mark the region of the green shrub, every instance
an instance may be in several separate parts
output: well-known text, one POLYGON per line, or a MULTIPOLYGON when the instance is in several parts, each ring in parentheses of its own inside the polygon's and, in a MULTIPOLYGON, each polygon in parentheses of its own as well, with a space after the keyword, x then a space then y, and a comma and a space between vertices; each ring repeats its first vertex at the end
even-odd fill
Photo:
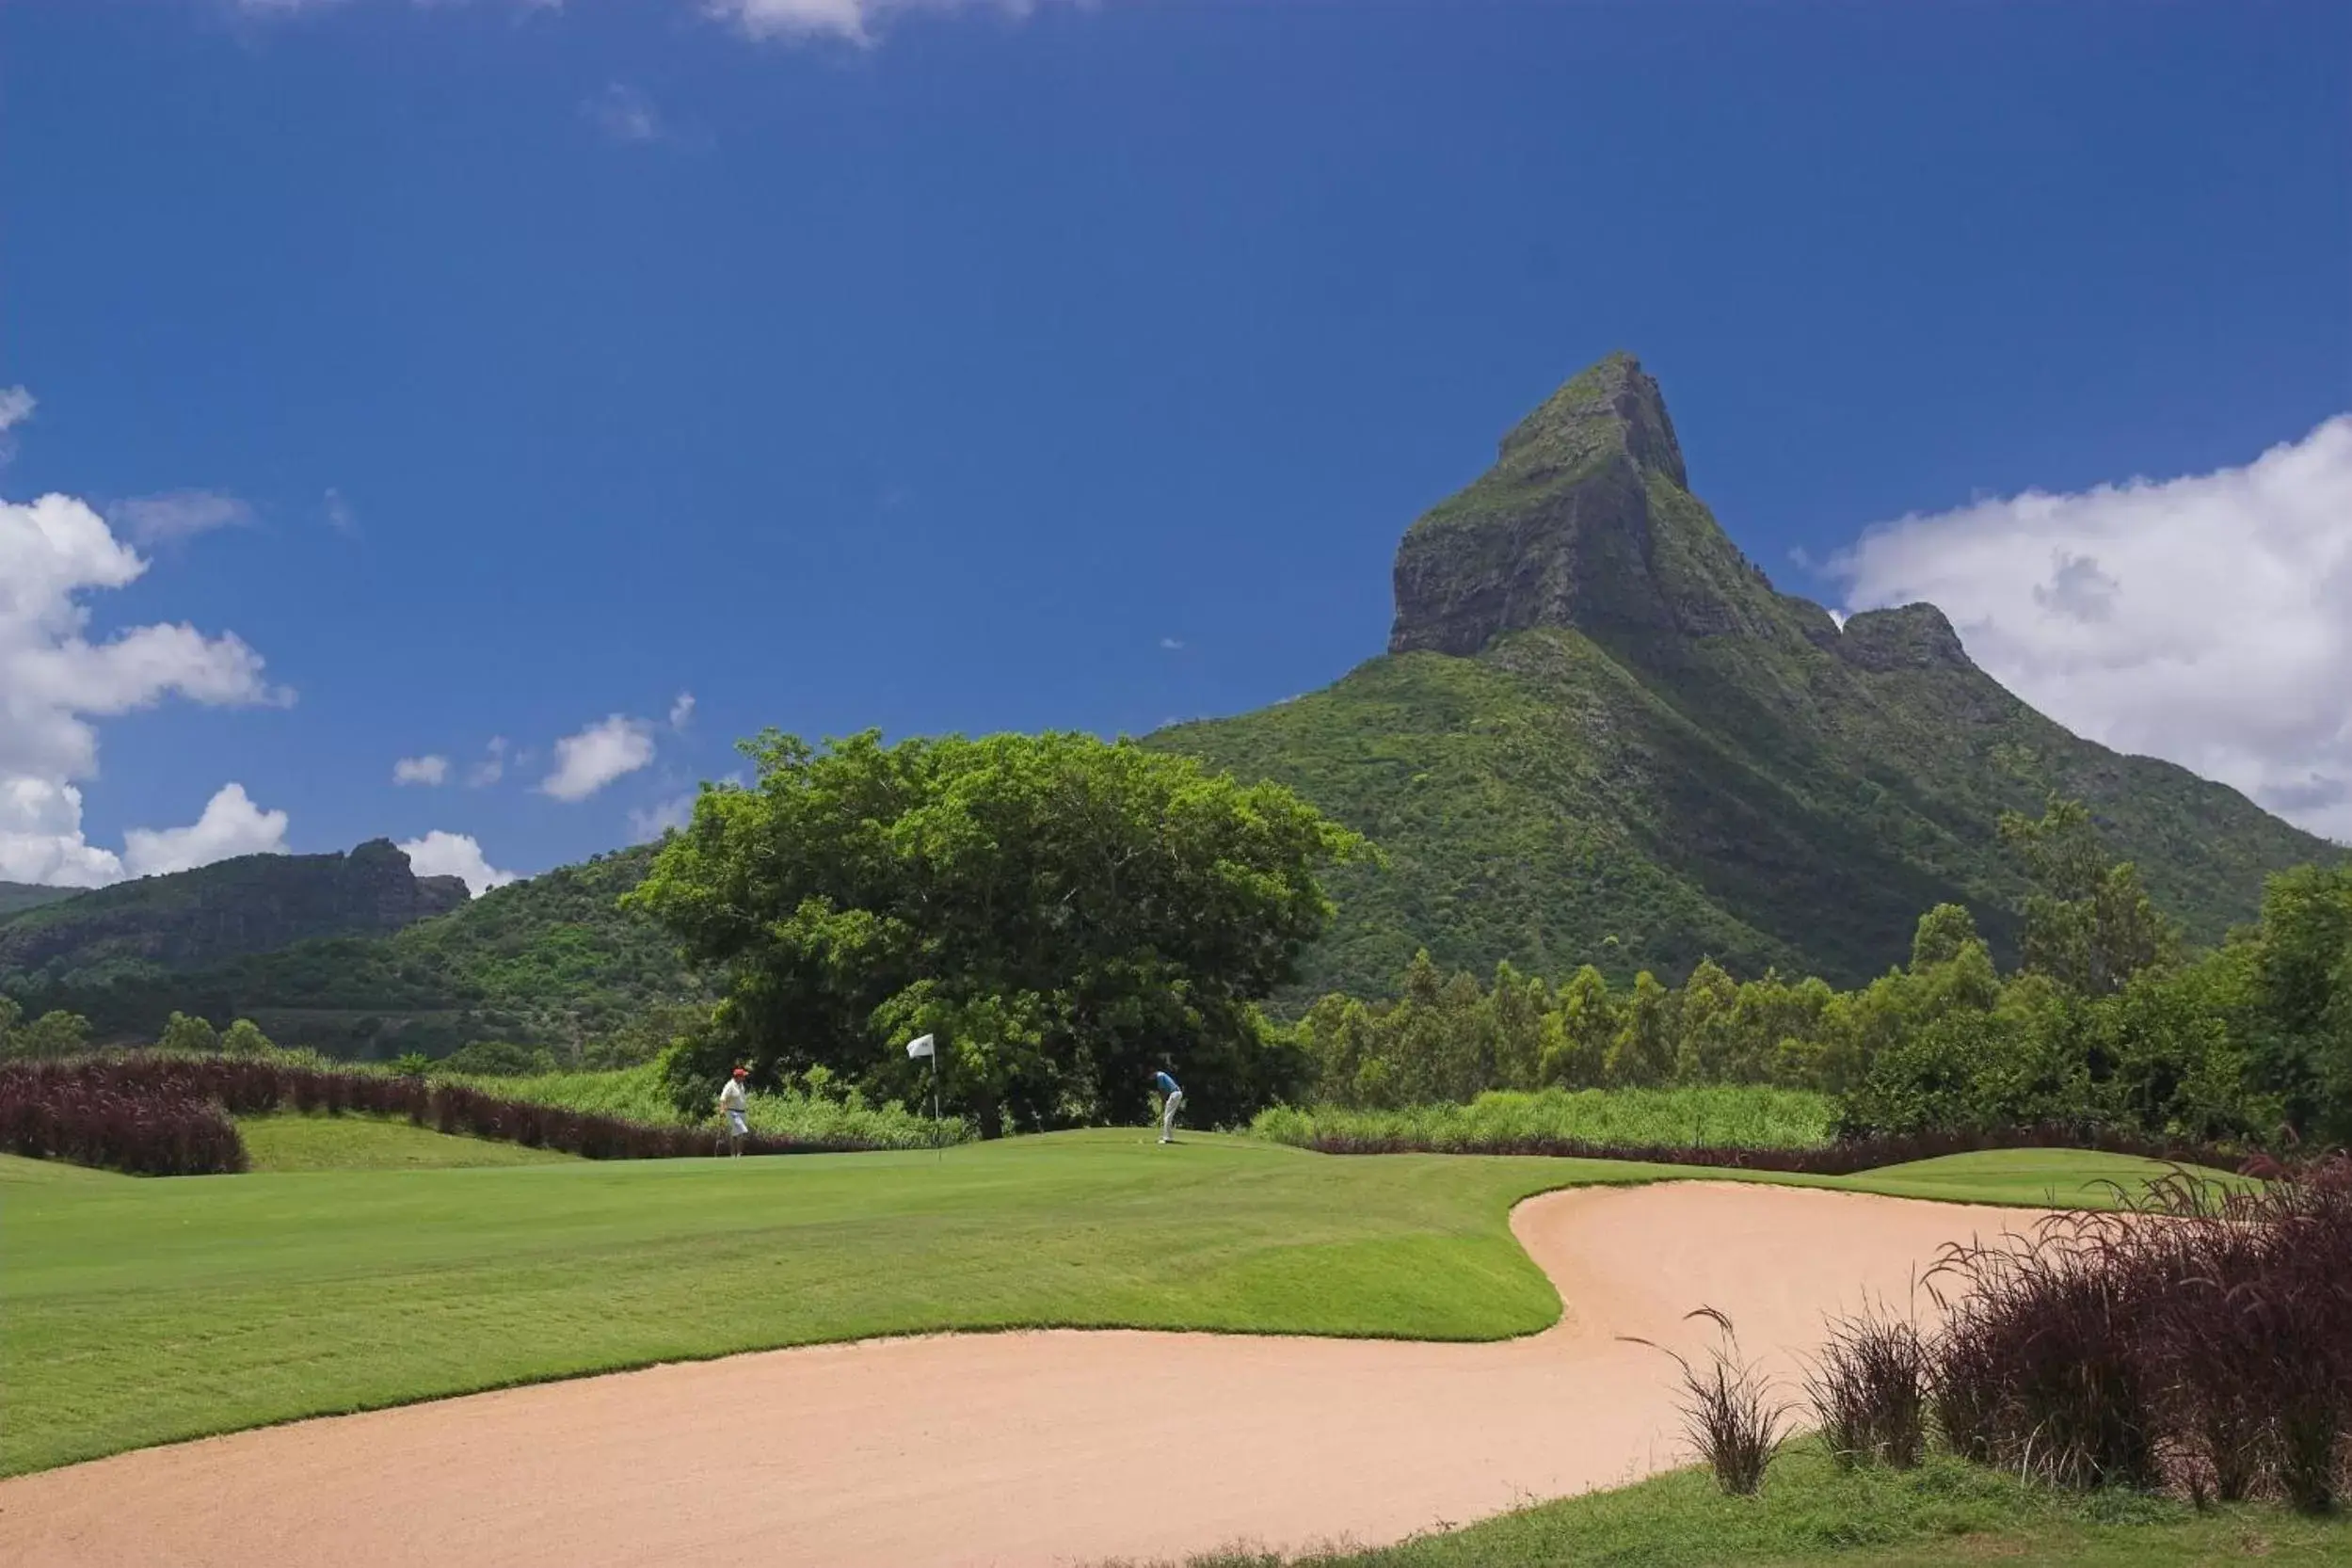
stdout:
POLYGON ((218 1048, 223 1053, 233 1055, 264 1056, 275 1054, 277 1048, 251 1019, 237 1018, 221 1036, 218 1048))
POLYGON ((207 1019, 174 1011, 169 1016, 155 1043, 159 1049, 184 1054, 210 1054, 219 1049, 219 1036, 214 1025, 207 1019))

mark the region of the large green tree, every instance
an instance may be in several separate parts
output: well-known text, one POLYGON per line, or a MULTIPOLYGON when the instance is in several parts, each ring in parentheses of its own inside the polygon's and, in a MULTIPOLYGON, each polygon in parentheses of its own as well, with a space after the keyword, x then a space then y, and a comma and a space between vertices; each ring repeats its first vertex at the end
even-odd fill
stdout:
POLYGON ((2232 954, 2248 970, 2235 1015, 2243 1020, 2252 1076, 2261 1088, 2278 1096, 2288 1123, 2306 1135, 2314 1132, 2330 1141, 2352 1141, 2352 866, 2298 868, 2269 879, 2262 920, 2248 946, 2232 954))
POLYGON ((22 1016, 11 1002, 7 1011, 10 1017, 0 1017, 0 1053, 11 1058, 52 1059, 73 1055, 87 1048, 90 1033, 89 1022, 79 1015, 54 1009, 28 1023, 11 1023, 10 1018, 22 1016))
POLYGON ((887 746, 873 731, 818 746, 773 730, 744 746, 758 771, 749 787, 705 787, 691 822, 667 840, 632 902, 668 926, 693 959, 716 968, 725 989, 711 1027, 671 1050, 672 1081, 704 1100, 733 1060, 748 1062, 758 1083, 783 1084, 818 1066, 870 1094, 915 1097, 924 1076, 897 1048, 917 1033, 938 1037, 940 1081, 951 1105, 978 1118, 983 1132, 1131 1119, 1144 1112, 1151 1069, 1172 1070, 1204 1120, 1239 1115, 1290 1086, 1297 1063, 1260 1017, 1254 1003, 1295 977, 1298 956, 1332 916, 1318 871, 1368 852, 1363 842, 1277 785, 1242 786, 1192 760, 1071 733, 911 740, 887 746))
POLYGON ((2179 936, 2148 894, 2135 866, 2109 860, 2086 806, 2053 795, 2039 821, 2011 811, 1999 819, 1999 837, 2018 856, 2034 888, 2024 905, 2024 968, 2046 975, 2081 995, 2096 997, 2119 993, 2136 973, 2177 956, 2179 936))

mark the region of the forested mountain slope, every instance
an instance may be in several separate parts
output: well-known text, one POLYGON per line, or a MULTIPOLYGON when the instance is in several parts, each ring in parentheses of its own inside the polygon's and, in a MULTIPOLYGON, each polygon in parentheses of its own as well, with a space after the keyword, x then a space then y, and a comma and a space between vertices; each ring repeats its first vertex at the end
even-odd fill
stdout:
POLYGON ((1173 727, 1149 738, 1243 775, 1284 781, 1382 846, 1386 867, 1344 867, 1332 883, 1341 914, 1309 959, 1303 991, 1384 992, 1421 945, 1448 966, 1514 965, 1556 976, 1587 960, 1621 976, 1644 967, 1676 981, 1704 953, 1744 974, 1773 965, 1850 984, 1903 959, 1917 915, 1939 901, 1967 903, 1997 942, 2008 938, 2021 888, 1994 837, 2003 809, 2038 810, 2052 790, 2088 802, 2113 851, 2138 863, 2157 899, 2204 942, 2254 915, 2266 872, 2340 853, 2184 769, 2088 744, 2026 706, 1973 664, 1943 613, 1925 603, 1854 616, 1843 628, 1820 605, 1778 592, 1690 492, 1678 440, 1655 381, 1621 354, 1575 377, 1504 439, 1496 467, 1411 525, 1397 554, 1391 648, 1322 691, 1251 714, 1173 727))
POLYGON ((0 881, 0 920, 22 911, 76 896, 82 889, 0 881))
POLYGON ((648 920, 620 909, 617 899, 644 876, 652 846, 638 846, 516 883, 381 938, 320 938, 192 970, 97 973, 45 984, 24 974, 6 978, 30 1013, 59 1006, 88 1016, 100 1040, 149 1040, 174 1009, 221 1021, 249 1016, 276 1041, 358 1057, 385 1057, 414 1049, 439 1055, 475 1039, 495 1038, 563 1048, 664 1027, 667 1009, 705 999, 702 983, 685 969, 668 938, 648 920))

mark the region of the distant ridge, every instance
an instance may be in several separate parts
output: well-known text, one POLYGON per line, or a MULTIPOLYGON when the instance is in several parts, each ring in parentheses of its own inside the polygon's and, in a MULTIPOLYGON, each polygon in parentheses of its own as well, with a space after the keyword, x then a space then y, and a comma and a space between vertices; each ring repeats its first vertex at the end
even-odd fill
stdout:
MULTIPOLYGON (((441 907, 383 935, 321 935, 197 967, 171 969, 148 962, 103 962, 75 970, 0 971, 0 985, 30 1012, 61 1007, 88 1016, 102 1043, 151 1041, 172 1010, 206 1016, 217 1024, 250 1016, 276 1041, 353 1058, 387 1058, 412 1050, 439 1056, 474 1040, 493 1039, 562 1049, 632 1035, 657 1047, 681 1023, 677 1011, 712 1000, 706 980, 687 970, 666 933, 617 903, 647 872, 655 846, 642 844, 531 877, 469 901, 456 879, 414 879, 425 904, 441 907)), ((364 845, 351 856, 366 866, 392 846, 364 845)))
POLYGON ((84 889, 0 881, 0 920, 24 910, 77 896, 84 889))
POLYGON ((194 968, 312 938, 386 935, 466 904, 469 890, 457 877, 415 877, 406 855, 389 840, 377 839, 344 854, 244 856, 185 872, 129 881, 19 909, 0 921, 0 975, 62 981, 93 974, 194 968))

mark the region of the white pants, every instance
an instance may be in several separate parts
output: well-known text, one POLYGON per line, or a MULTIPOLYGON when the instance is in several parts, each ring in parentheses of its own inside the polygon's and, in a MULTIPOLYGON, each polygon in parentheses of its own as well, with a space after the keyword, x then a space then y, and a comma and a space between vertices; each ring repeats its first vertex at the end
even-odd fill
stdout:
POLYGON ((1167 1095, 1163 1107, 1161 1142, 1172 1141, 1173 1128, 1176 1114, 1183 1102, 1183 1093, 1179 1090, 1167 1095))

